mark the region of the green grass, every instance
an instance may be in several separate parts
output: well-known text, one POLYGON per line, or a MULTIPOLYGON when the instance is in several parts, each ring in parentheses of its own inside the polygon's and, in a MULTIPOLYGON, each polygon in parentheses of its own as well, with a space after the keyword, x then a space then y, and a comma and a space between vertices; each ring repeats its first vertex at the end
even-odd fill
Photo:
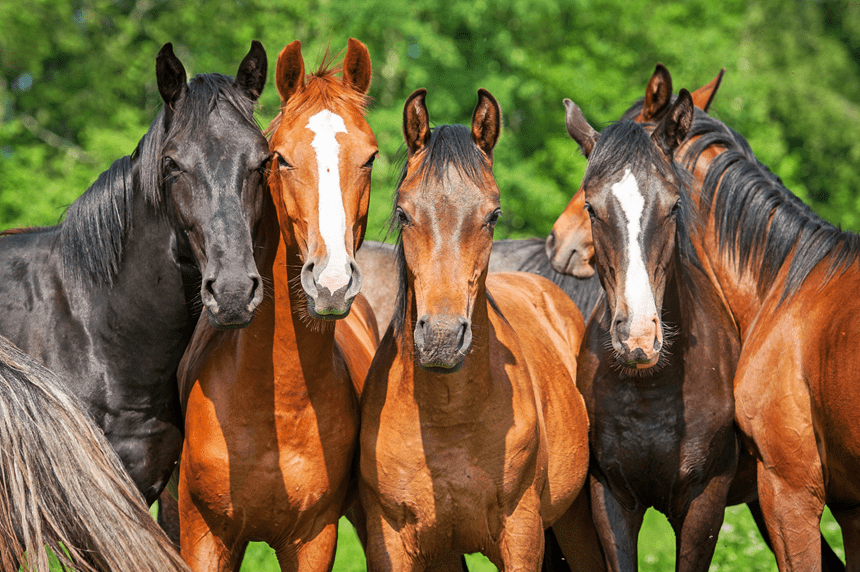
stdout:
MULTIPOLYGON (((716 572, 742 569, 746 571, 776 572, 777 568, 773 556, 762 540, 746 506, 728 507, 710 570, 716 572)), ((664 516, 650 509, 646 514, 639 540, 639 563, 641 572, 661 572, 674 569, 675 551, 674 533, 664 516)), ((335 572, 363 572, 365 568, 364 555, 353 528, 345 519, 341 519, 337 552, 334 567, 335 572)), ((253 543, 248 548, 241 572, 278 572, 277 562, 272 549, 261 543, 253 543)), ((841 531, 829 511, 827 508, 822 519, 822 531, 835 552, 844 560, 841 531)), ((483 555, 468 555, 467 560, 470 572, 493 572, 497 569, 483 555)))

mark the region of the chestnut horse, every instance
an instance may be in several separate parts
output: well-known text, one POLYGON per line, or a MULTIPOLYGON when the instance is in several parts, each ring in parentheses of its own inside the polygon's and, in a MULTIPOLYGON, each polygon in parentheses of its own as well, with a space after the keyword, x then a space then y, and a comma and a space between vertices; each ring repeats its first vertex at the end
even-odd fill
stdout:
POLYGON ((192 570, 237 570, 248 541, 264 541, 275 549, 281 570, 330 571, 336 546, 338 518, 345 512, 359 422, 358 392, 371 360, 375 332, 365 331, 373 321, 368 306, 353 303, 362 279, 353 258, 364 234, 376 140, 363 115, 372 72, 369 55, 363 43, 350 38, 340 79, 325 61, 317 73, 306 76, 299 41, 287 45, 278 58, 276 78, 282 109, 269 128, 273 157, 268 179, 272 199, 265 205, 260 238, 260 272, 271 289, 248 329, 224 334, 200 327, 181 369, 188 393, 179 492, 182 552, 192 570), (346 317, 353 305, 357 311, 348 327, 336 332, 332 320, 346 317))
POLYGON ((565 555, 580 568, 602 569, 603 559, 582 491, 588 465, 587 422, 584 404, 575 386, 574 370, 584 324, 574 303, 549 281, 527 273, 487 274, 494 227, 500 213, 500 195, 490 168, 500 129, 500 107, 486 90, 480 90, 470 129, 459 125, 430 128, 424 89, 419 89, 406 100, 402 125, 409 155, 397 190, 395 214, 400 228, 399 264, 401 269, 398 309, 370 367, 362 398, 360 495, 367 518, 367 570, 419 571, 459 553, 482 552, 500 569, 539 570, 544 547, 544 529, 575 506, 580 520, 578 546, 565 555))

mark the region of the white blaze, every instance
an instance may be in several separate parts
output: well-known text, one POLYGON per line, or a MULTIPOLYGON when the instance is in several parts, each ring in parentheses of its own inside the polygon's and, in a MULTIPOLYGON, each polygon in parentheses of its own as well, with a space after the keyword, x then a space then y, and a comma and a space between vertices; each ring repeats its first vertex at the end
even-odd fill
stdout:
POLYGON ((612 193, 619 202, 626 220, 627 238, 627 253, 628 265, 624 287, 626 300, 630 316, 630 333, 632 338, 641 332, 643 328, 650 328, 651 321, 656 314, 656 303, 653 296, 644 256, 640 243, 640 237, 642 230, 642 219, 644 212, 644 199, 639 191, 637 181, 627 168, 622 180, 612 186, 612 193))
POLYGON ((349 276, 346 270, 348 260, 345 245, 346 221, 339 175, 339 145, 335 134, 348 132, 342 117, 324 109, 310 118, 307 128, 315 134, 312 144, 316 154, 319 177, 318 207, 320 235, 324 243, 328 258, 325 268, 319 277, 318 283, 333 292, 347 285, 349 281, 349 276))

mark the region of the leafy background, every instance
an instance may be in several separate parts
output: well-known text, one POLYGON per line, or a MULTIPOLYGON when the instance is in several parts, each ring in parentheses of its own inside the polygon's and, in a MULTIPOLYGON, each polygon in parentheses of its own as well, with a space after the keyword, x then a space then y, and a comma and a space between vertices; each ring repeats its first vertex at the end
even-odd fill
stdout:
MULTIPOLYGON (((673 74, 675 89, 700 87, 725 67, 726 75, 711 112, 747 137, 760 160, 783 178, 785 184, 826 219, 847 229, 860 230, 860 13, 859 3, 831 0, 688 1, 684 2, 588 0, 271 0, 187 0, 0 0, 0 227, 56 224, 67 206, 116 158, 131 153, 161 105, 154 74, 154 57, 163 43, 171 41, 190 74, 214 71, 233 75, 253 39, 259 39, 268 50, 271 71, 281 47, 300 38, 309 69, 321 60, 326 48, 338 53, 351 35, 367 43, 375 66, 369 119, 382 148, 374 179, 368 238, 384 238, 398 154, 402 102, 416 87, 427 87, 431 121, 468 123, 479 86, 489 89, 502 104, 505 128, 495 157, 504 213, 496 237, 544 236, 580 181, 586 164, 565 132, 561 99, 569 96, 581 106, 592 125, 607 125, 640 96, 656 62, 663 62, 673 74)), ((731 509, 712 570, 739 562, 750 569, 772 569, 772 560, 749 524, 746 509, 731 509), (740 548, 722 548, 728 539, 740 548)), ((649 515, 641 557, 643 569, 666 569, 674 559, 670 531, 660 517, 649 515)), ((256 114, 263 127, 275 115, 279 100, 271 80, 256 114)), ((250 552, 244 570, 267 570, 266 548, 250 552)), ((337 567, 361 566, 360 551, 339 559, 337 567)), ((838 542, 838 528, 828 517, 824 530, 838 542)))

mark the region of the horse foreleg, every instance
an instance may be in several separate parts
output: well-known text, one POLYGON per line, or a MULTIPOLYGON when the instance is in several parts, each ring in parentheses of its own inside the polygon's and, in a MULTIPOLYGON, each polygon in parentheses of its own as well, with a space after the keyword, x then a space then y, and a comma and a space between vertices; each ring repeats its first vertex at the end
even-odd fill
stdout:
POLYGON ((275 547, 276 553, 282 572, 330 572, 333 568, 338 532, 338 521, 334 521, 324 526, 320 532, 312 539, 297 546, 275 547))
POLYGON ((590 476, 590 482, 592 509, 592 515, 606 559, 608 569, 614 572, 625 571, 634 571, 638 569, 638 551, 637 540, 644 516, 646 507, 637 505, 634 510, 626 510, 611 493, 608 489, 601 484, 596 478, 590 476))
POLYGON ((180 487, 179 510, 181 555, 193 572, 233 572, 239 569, 246 542, 239 542, 227 541, 211 529, 196 506, 192 501, 187 491, 188 486, 180 487))
POLYGON ((672 524, 676 531, 677 544, 676 555, 676 569, 680 572, 707 571, 714 554, 720 528, 723 524, 727 496, 734 472, 733 468, 729 473, 712 477, 703 491, 692 500, 682 522, 672 524))
POLYGON ((571 569, 575 572, 580 571, 606 571, 606 561, 592 516, 590 502, 590 491, 586 485, 581 491, 570 507, 551 527, 563 555, 571 569))
POLYGON ((860 569, 860 508, 856 508, 846 511, 834 510, 831 507, 834 517, 840 525, 842 531, 846 562, 845 563, 845 569, 854 572, 860 569))
POLYGON ((510 516, 505 519, 504 530, 500 540, 499 547, 500 556, 505 572, 536 572, 540 570, 543 561, 544 541, 543 521, 540 512, 540 497, 534 489, 529 489, 520 499, 518 504, 510 516))

